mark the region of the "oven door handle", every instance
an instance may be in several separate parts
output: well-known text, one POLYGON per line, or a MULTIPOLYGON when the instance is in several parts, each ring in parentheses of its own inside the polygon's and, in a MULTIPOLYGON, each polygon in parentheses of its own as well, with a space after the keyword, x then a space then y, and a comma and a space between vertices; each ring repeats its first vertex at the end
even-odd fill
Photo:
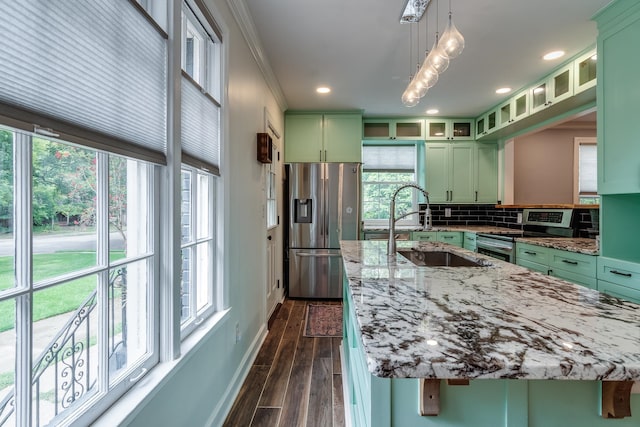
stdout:
POLYGON ((497 248, 507 250, 511 250, 513 249, 513 245, 497 243, 496 242, 492 242, 485 240, 476 240, 476 243, 478 247, 485 246, 483 247, 493 248, 497 248))

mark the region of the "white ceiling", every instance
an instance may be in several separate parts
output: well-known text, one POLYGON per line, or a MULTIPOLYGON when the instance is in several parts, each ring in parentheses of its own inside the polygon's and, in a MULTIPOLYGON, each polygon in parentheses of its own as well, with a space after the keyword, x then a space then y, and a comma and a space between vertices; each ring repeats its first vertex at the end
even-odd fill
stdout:
MULTIPOLYGON (((561 63, 596 42, 597 28, 591 17, 611 0, 451 0, 454 22, 467 41, 465 50, 440 77, 439 81, 415 107, 405 108, 400 101, 410 73, 409 24, 399 24, 399 17, 406 0, 244 0, 252 17, 268 62, 276 77, 289 109, 312 109, 316 110, 361 109, 366 116, 423 116, 428 108, 438 108, 440 116, 459 117, 475 117, 510 96, 494 94, 496 89, 507 85, 516 90, 532 83, 550 72, 561 63), (568 54, 560 60, 548 62, 540 59, 545 52, 563 49, 568 54), (315 88, 320 85, 330 86, 333 92, 323 96, 316 94, 315 88)), ((440 31, 445 28, 449 5, 448 0, 433 0, 420 24, 420 59, 426 47, 425 22, 429 27, 429 49, 434 40, 437 5, 440 31)), ((413 70, 417 61, 416 24, 414 28, 413 70)))

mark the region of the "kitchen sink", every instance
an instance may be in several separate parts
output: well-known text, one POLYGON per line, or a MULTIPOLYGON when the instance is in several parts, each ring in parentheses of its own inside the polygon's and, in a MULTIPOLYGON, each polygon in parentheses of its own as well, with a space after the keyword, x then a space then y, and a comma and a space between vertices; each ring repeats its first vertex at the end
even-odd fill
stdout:
POLYGON ((450 252, 442 251, 429 251, 407 250, 400 250, 397 252, 406 258, 415 265, 420 266, 429 266, 433 267, 437 266, 454 267, 480 267, 485 266, 485 264, 468 259, 450 252))

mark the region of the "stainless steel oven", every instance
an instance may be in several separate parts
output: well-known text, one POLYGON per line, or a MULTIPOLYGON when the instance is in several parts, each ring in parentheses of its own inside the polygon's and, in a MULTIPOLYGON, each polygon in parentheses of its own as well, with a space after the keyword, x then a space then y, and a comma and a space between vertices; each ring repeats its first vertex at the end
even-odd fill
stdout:
POLYGON ((515 251, 514 238, 510 236, 479 233, 476 240, 477 248, 478 253, 502 260, 507 262, 514 263, 515 261, 515 251))

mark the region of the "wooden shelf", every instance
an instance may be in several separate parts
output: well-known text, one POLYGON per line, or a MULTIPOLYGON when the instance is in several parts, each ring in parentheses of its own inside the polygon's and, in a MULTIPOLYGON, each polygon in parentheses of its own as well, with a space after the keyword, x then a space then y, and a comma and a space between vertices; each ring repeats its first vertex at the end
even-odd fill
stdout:
POLYGON ((517 205, 495 205, 496 208, 533 208, 554 209, 558 208, 563 209, 573 208, 574 209, 599 209, 600 206, 595 204, 521 204, 517 205))

